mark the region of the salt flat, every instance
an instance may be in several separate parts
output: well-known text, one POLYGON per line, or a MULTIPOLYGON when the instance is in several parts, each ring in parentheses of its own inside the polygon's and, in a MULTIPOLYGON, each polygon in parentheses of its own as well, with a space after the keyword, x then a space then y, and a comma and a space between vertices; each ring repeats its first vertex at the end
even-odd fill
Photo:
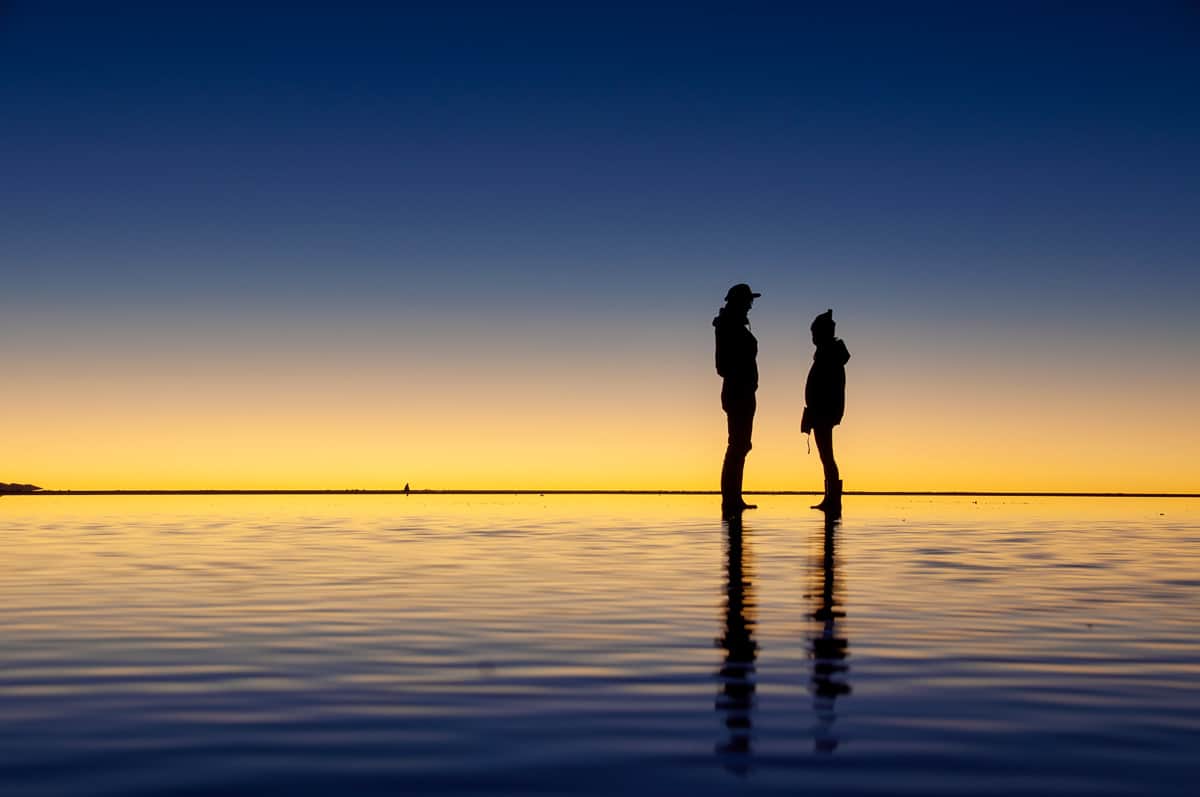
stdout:
POLYGON ((739 527, 721 522, 713 496, 413 496, 52 496, 4 498, 0 509, 0 791, 6 795, 228 793, 512 793, 756 794, 828 789, 843 794, 1191 794, 1200 765, 1200 499, 848 497, 842 522, 827 527, 807 496, 765 496, 739 527))

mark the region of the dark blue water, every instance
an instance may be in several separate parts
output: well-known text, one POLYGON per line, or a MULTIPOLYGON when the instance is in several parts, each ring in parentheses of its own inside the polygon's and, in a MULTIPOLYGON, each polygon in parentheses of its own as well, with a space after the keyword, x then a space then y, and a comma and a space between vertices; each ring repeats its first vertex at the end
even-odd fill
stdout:
POLYGON ((842 524, 827 528, 803 497, 765 497, 740 530, 720 523, 712 498, 636 497, 6 497, 0 502, 0 794, 648 794, 1193 794, 1200 775, 1200 500, 850 498, 842 524))

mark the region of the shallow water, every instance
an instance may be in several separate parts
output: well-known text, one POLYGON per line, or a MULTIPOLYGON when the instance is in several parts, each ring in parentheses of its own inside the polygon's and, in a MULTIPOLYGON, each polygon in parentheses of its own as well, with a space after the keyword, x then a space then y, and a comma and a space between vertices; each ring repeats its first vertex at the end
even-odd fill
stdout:
POLYGON ((739 530, 720 523, 712 497, 627 496, 57 497, 0 498, 0 794, 410 793, 747 794, 826 790, 842 794, 1192 794, 1200 770, 1200 501, 1188 499, 954 499, 850 497, 841 525, 827 529, 804 497, 764 497, 739 530))

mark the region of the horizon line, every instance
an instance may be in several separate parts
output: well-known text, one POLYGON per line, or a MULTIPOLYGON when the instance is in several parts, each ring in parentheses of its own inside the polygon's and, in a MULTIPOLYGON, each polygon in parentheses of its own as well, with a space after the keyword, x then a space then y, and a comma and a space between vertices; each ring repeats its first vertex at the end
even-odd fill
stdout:
MULTIPOLYGON (((61 490, 0 491, 0 496, 111 496, 200 495, 538 495, 721 495, 719 490, 588 489, 288 489, 123 489, 61 490)), ((1063 491, 995 490, 922 490, 856 490, 843 492, 847 496, 969 497, 1076 497, 1113 498, 1200 498, 1200 493, 1188 492, 1063 491)), ((823 495, 821 490, 744 490, 743 495, 800 496, 823 495)))

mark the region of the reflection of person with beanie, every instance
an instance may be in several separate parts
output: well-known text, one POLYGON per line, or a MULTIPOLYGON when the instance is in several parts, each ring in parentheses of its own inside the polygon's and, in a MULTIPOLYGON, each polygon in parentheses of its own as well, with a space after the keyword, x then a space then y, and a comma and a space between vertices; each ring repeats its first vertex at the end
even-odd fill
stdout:
POLYGON ((728 421, 728 442, 721 474, 722 512, 725 517, 756 507, 745 503, 742 497, 742 488, 745 459, 750 449, 753 420, 756 409, 756 391, 758 384, 757 357, 757 340, 748 328, 748 314, 754 299, 762 295, 751 291, 748 285, 739 282, 727 291, 725 305, 714 319, 716 370, 723 379, 721 402, 728 421))
POLYGON ((845 405, 845 365, 851 356, 843 341, 835 337, 835 323, 830 309, 816 317, 811 326, 812 339, 816 349, 805 387, 805 406, 801 426, 803 433, 813 432, 825 475, 825 491, 823 501, 813 507, 836 515, 841 509, 842 482, 833 451, 832 430, 842 421, 845 405))

